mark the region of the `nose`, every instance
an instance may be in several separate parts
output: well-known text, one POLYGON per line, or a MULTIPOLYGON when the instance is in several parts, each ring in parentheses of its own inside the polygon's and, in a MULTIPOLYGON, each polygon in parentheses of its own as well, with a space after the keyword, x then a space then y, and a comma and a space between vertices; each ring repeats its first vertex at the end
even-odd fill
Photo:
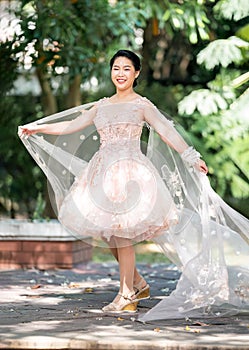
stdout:
POLYGON ((123 76, 124 74, 123 75, 123 70, 121 68, 118 73, 118 76, 123 76))

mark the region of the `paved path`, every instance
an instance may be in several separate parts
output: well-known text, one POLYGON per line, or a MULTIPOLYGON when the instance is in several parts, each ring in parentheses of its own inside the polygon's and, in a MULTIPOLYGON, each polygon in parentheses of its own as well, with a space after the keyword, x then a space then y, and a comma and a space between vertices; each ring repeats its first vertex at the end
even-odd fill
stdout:
MULTIPOLYGON (((0 298, 0 349, 89 349, 93 350, 110 349, 114 350, 183 349, 249 349, 249 320, 248 316, 217 319, 208 321, 198 320, 172 320, 152 322, 145 324, 136 321, 137 314, 107 315, 100 311, 101 307, 112 300, 118 289, 118 271, 116 263, 99 264, 94 262, 69 270, 44 271, 30 270, 0 271, 0 281, 1 285, 0 298)), ((158 264, 156 265, 139 265, 139 269, 145 276, 152 287, 150 300, 140 302, 139 312, 144 312, 157 303, 160 295, 167 294, 175 287, 179 274, 172 265, 158 264)))

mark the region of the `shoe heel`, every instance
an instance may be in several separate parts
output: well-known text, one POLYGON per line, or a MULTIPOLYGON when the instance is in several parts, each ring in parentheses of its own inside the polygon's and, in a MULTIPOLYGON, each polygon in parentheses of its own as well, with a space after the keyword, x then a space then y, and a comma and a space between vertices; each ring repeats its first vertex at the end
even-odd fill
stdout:
POLYGON ((138 302, 133 302, 135 303, 131 303, 127 305, 122 308, 122 311, 136 311, 137 309, 138 302))
POLYGON ((143 291, 138 294, 137 299, 146 299, 150 297, 150 288, 147 288, 147 289, 143 291))
POLYGON ((150 296, 150 287, 148 286, 149 287, 137 294, 137 299, 148 299, 150 296))

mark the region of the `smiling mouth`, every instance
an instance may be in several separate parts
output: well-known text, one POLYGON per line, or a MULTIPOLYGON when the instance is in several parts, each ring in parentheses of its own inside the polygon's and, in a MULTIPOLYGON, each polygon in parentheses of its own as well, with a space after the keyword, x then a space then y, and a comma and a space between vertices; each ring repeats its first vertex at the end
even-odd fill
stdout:
POLYGON ((117 79, 117 82, 120 83, 125 83, 127 81, 124 79, 117 79))

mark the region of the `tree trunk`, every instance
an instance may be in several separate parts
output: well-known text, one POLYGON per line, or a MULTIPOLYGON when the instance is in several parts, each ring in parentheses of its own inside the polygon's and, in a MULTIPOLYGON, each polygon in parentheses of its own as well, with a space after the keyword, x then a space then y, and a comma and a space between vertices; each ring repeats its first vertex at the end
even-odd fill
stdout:
POLYGON ((79 74, 75 76, 70 85, 67 97, 67 108, 69 108, 81 105, 82 101, 81 103, 80 83, 81 85, 82 76, 79 74))
POLYGON ((41 101, 45 115, 50 115, 55 113, 58 111, 57 102, 55 96, 53 95, 51 87, 46 73, 40 68, 36 68, 36 73, 41 87, 42 93, 42 101, 41 101))
POLYGON ((152 20, 149 20, 145 29, 144 30, 144 40, 142 50, 142 59, 143 57, 142 64, 142 68, 140 80, 145 80, 149 85, 152 80, 153 80, 153 75, 152 77, 153 71, 153 67, 151 67, 151 62, 155 61, 154 60, 153 53, 153 48, 152 46, 156 47, 157 46, 157 42, 155 42, 155 38, 153 36, 153 31, 152 20))
POLYGON ((144 41, 142 51, 143 62, 142 67, 141 78, 146 80, 149 85, 156 80, 164 85, 177 84, 186 84, 190 79, 188 70, 191 60, 191 46, 186 39, 183 32, 176 33, 172 37, 167 31, 167 27, 163 29, 159 29, 157 20, 154 18, 148 21, 144 33, 144 41))
MULTIPOLYGON (((55 97, 53 94, 47 74, 40 68, 36 68, 36 72, 41 88, 42 92, 42 96, 41 101, 43 109, 45 115, 50 115, 55 113, 58 111, 57 102, 55 97)), ((51 218, 56 218, 55 214, 51 206, 48 194, 48 190, 47 188, 44 190, 45 194, 45 198, 46 204, 45 208, 44 213, 45 216, 51 218)))

